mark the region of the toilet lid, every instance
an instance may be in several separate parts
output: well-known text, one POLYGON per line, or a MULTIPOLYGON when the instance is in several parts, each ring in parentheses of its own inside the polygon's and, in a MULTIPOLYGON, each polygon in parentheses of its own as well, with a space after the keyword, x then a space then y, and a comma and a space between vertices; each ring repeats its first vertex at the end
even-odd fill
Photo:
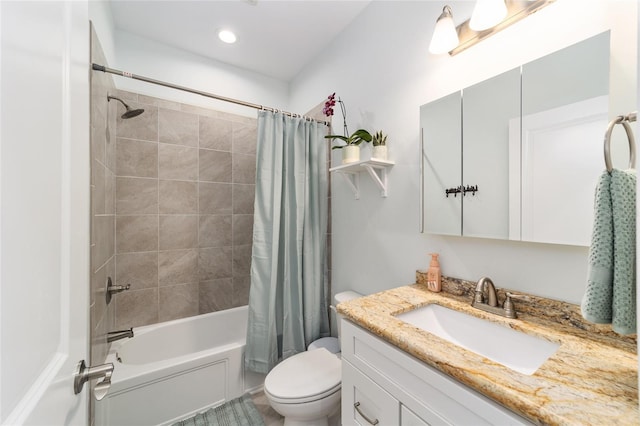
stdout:
POLYGON ((303 352, 286 359, 271 370, 265 379, 264 390, 273 397, 280 400, 286 400, 291 403, 309 401, 322 398, 340 389, 341 377, 341 361, 337 356, 323 348, 303 352))

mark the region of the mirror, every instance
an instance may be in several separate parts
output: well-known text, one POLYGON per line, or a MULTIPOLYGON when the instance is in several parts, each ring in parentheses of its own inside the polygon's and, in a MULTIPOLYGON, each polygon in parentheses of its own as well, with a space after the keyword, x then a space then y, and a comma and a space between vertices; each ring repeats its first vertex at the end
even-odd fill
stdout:
POLYGON ((420 111, 423 158, 423 214, 424 232, 430 233, 577 245, 589 245, 593 212, 593 195, 597 179, 604 169, 602 142, 608 119, 609 67, 609 32, 605 32, 445 97, 422 106, 420 111))
POLYGON ((522 115, 520 136, 509 141, 513 153, 509 166, 512 174, 510 195, 513 200, 520 200, 520 210, 513 202, 510 210, 510 239, 589 246, 593 219, 593 196, 598 178, 604 169, 603 148, 603 136, 608 124, 609 62, 609 32, 606 32, 522 66, 522 115))

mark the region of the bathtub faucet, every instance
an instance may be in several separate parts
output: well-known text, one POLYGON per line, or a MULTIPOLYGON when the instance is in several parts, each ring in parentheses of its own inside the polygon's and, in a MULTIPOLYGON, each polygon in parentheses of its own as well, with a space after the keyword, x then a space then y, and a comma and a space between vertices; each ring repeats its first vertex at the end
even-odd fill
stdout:
POLYGON ((127 330, 113 331, 107 333, 107 342, 110 343, 121 339, 134 337, 134 333, 132 328, 131 328, 127 330))

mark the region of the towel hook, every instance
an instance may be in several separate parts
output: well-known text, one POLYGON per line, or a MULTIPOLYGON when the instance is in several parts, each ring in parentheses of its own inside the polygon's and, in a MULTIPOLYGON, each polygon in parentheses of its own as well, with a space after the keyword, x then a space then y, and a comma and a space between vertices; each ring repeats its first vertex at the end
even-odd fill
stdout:
POLYGON ((605 163, 607 171, 612 172, 613 168, 610 149, 611 137, 612 132, 616 124, 622 124, 625 130, 629 144, 630 155, 629 162, 629 168, 635 168, 636 160, 636 151, 634 135, 630 125, 627 123, 630 121, 635 121, 636 117, 636 113, 632 113, 626 116, 618 116, 610 121, 605 135, 604 146, 604 151, 605 163))

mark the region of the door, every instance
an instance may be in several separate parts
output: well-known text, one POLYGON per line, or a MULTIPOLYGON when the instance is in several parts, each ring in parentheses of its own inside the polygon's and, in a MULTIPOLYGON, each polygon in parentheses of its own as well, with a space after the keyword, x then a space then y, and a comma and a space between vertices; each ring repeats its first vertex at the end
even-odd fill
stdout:
POLYGON ((0 424, 88 425, 88 387, 76 396, 73 391, 73 374, 79 360, 88 358, 90 173, 89 168, 89 38, 88 2, 44 1, 40 2, 0 1, 0 356, 0 424))

